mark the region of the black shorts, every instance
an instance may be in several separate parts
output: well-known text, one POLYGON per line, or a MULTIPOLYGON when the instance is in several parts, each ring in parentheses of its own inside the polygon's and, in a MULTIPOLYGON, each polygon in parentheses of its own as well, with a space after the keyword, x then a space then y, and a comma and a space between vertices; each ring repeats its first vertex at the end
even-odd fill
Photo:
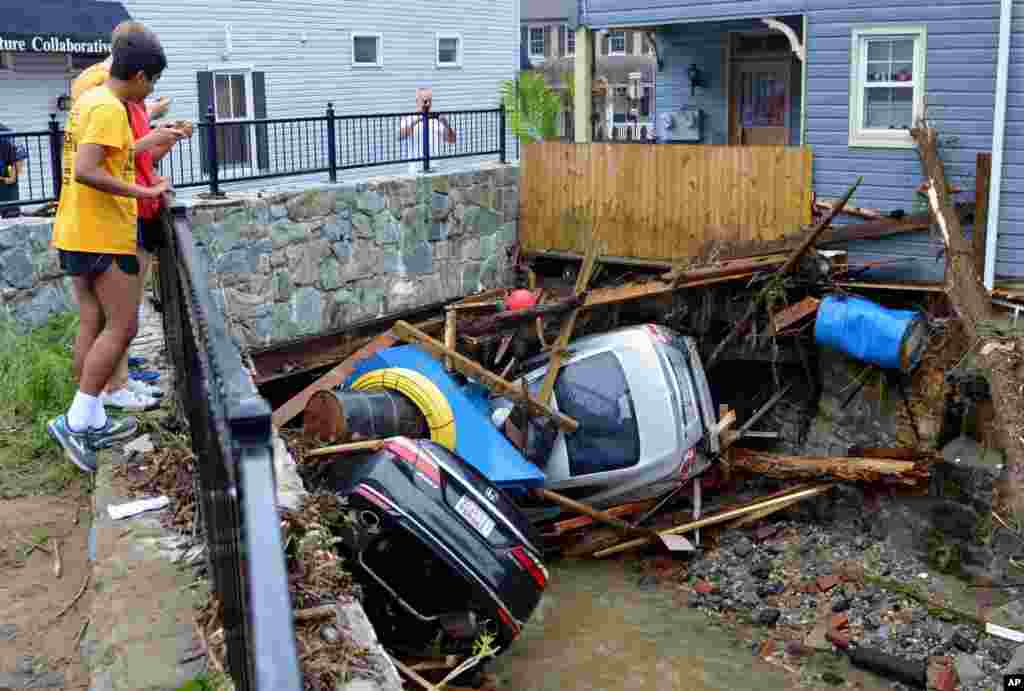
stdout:
POLYGON ((136 255, 108 254, 58 250, 61 269, 70 276, 92 276, 99 275, 107 271, 115 260, 121 272, 130 275, 137 275, 140 270, 140 265, 136 255))
POLYGON ((137 242, 139 247, 149 253, 154 254, 165 245, 165 230, 162 218, 160 217, 153 219, 144 219, 140 217, 138 221, 137 242))

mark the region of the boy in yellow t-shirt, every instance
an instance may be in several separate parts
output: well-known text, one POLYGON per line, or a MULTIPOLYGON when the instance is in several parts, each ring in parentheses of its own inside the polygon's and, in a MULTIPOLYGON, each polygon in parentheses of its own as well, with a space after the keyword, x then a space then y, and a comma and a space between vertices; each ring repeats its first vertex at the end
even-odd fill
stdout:
POLYGON ((139 264, 136 254, 137 198, 158 197, 168 189, 166 181, 148 188, 135 184, 134 153, 175 141, 183 134, 163 127, 135 143, 123 101, 143 101, 152 91, 166 65, 166 57, 157 37, 148 31, 122 36, 115 42, 109 80, 81 96, 71 110, 64 142, 62 187, 53 238, 62 269, 70 276, 81 316, 75 345, 74 366, 80 387, 67 413, 48 422, 48 430, 80 469, 95 472, 95 451, 134 434, 138 426, 135 418, 108 419, 98 396, 137 331, 139 264))

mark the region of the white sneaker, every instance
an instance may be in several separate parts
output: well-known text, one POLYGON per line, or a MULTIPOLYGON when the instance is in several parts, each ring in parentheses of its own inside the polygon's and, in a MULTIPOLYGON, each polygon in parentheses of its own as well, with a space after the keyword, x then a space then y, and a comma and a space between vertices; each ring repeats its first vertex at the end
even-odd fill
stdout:
POLYGON ((126 388, 130 391, 141 396, 152 398, 159 398, 165 394, 160 387, 135 380, 129 378, 126 388))
POLYGON ((136 393, 130 390, 126 387, 118 390, 113 393, 103 392, 100 397, 101 401, 104 406, 111 407, 127 411, 142 411, 151 410, 159 407, 159 402, 154 398, 136 393))

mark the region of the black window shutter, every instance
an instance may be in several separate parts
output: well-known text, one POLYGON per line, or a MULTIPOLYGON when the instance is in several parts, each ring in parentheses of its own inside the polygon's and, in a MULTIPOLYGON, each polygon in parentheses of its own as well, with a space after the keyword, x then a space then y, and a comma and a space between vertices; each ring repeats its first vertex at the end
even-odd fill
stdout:
POLYGON ((610 39, 610 33, 605 33, 600 42, 601 44, 601 55, 608 55, 610 51, 609 49, 610 39))
POLYGON ((560 25, 558 31, 558 42, 557 57, 565 57, 566 39, 566 29, 565 25, 560 25))
MULTIPOLYGON (((213 106, 213 74, 209 71, 202 71, 197 73, 198 113, 198 119, 201 124, 205 122, 208 109, 213 106)), ((205 139, 208 134, 208 130, 203 127, 199 127, 199 132, 204 135, 200 139, 200 147, 201 169, 204 174, 209 174, 209 167, 206 154, 207 150, 207 145, 205 139)))
POLYGON ((557 52, 552 50, 552 37, 551 26, 544 26, 545 44, 545 50, 544 54, 546 58, 553 57, 557 57, 557 52))
MULTIPOLYGON (((264 119, 268 118, 266 95, 265 72, 255 70, 252 74, 254 113, 255 119, 264 119)), ((269 150, 267 125, 255 125, 258 167, 262 170, 269 170, 269 150)))

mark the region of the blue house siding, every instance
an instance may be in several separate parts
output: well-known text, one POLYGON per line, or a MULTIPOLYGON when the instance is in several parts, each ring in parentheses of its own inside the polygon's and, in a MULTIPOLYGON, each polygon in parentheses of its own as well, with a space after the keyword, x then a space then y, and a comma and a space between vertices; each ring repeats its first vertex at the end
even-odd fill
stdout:
POLYGON ((581 24, 598 29, 619 26, 635 26, 682 22, 769 17, 774 16, 800 14, 806 10, 807 0, 728 0, 683 2, 679 0, 645 0, 641 3, 634 0, 582 0, 581 24))
MULTIPOLYGON (((942 154, 950 182, 959 185, 972 200, 977 152, 991 149, 996 61, 996 42, 999 6, 997 2, 932 2, 927 4, 904 2, 885 8, 821 7, 839 3, 817 1, 808 14, 808 94, 806 143, 814 150, 814 189, 820 197, 839 197, 859 174, 865 178, 851 203, 870 208, 913 210, 916 188, 923 180, 916 149, 857 148, 848 146, 851 34, 856 24, 895 23, 924 24, 927 28, 926 95, 929 117, 944 139, 942 154)), ((935 260, 941 248, 941 240, 927 232, 875 241, 852 243, 847 247, 851 264, 879 261, 891 262, 868 273, 872 278, 930 281, 941 280, 945 262, 935 260)))
MULTIPOLYGON (((729 32, 738 31, 764 31, 768 28, 758 20, 738 20, 725 22, 707 22, 673 25, 659 28, 657 32, 659 54, 664 60, 664 69, 656 74, 655 114, 696 106, 704 111, 704 127, 702 144, 728 144, 728 97, 725 70, 729 32), (689 82, 686 72, 691 64, 696 64, 704 75, 707 85, 691 96, 689 82)), ((790 144, 799 144, 800 136, 801 90, 799 67, 795 66, 793 72, 790 117, 790 144)), ((802 30, 800 18, 790 18, 786 20, 799 34, 802 30)), ((658 122, 659 136, 663 134, 658 122)))
POLYGON ((1010 54, 1002 188, 1000 203, 1000 218, 996 270, 996 276, 1024 278, 1024 15, 1024 7, 1019 3, 1015 3, 1010 54))
MULTIPOLYGON (((580 22, 593 28, 658 25, 665 68, 657 76, 657 112, 693 105, 706 110, 705 143, 723 143, 727 137, 725 114, 727 99, 722 71, 728 29, 757 23, 742 20, 800 14, 807 15, 807 67, 806 142, 814 152, 814 186, 819 197, 838 197, 859 174, 865 178, 852 203, 860 206, 911 211, 922 176, 916 150, 849 147, 850 44, 853 27, 860 24, 923 24, 927 27, 926 94, 929 118, 943 137, 942 155, 951 182, 965 190, 960 199, 972 201, 977 153, 991 150, 998 41, 999 2, 995 0, 899 0, 883 7, 875 0, 595 0, 580 0, 580 22), (712 84, 691 99, 685 71, 692 62, 703 68, 712 84)), ((1012 43, 996 273, 997 278, 1024 278, 1024 2, 1015 2, 1012 43)), ((938 281, 945 263, 935 260, 941 244, 927 233, 850 244, 850 262, 907 260, 871 271, 872 277, 938 281)))

